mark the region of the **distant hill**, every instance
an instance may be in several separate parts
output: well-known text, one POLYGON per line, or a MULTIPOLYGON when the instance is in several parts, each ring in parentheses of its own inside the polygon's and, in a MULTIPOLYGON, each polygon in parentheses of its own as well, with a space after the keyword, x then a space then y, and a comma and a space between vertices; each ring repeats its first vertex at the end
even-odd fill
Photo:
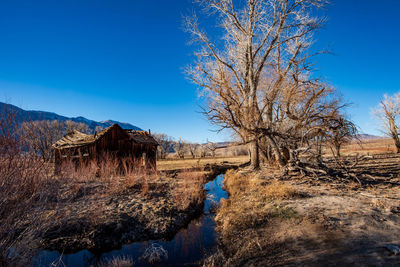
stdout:
POLYGON ((112 120, 100 121, 100 122, 88 119, 80 116, 73 118, 63 116, 52 112, 38 111, 34 111, 24 110, 18 107, 13 105, 0 102, 0 112, 6 111, 6 113, 11 112, 14 114, 18 123, 21 123, 25 121, 48 120, 52 120, 65 121, 69 120, 74 122, 87 124, 92 131, 98 126, 105 128, 117 123, 124 129, 143 130, 138 127, 128 123, 120 122, 112 120))
POLYGON ((367 140, 380 139, 385 138, 385 137, 373 135, 367 134, 358 134, 357 137, 358 139, 363 140, 367 140))

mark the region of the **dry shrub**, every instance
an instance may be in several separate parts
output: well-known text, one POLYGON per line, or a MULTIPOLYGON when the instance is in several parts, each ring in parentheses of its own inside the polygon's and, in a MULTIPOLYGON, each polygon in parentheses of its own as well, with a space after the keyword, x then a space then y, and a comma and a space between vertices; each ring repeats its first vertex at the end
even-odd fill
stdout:
POLYGON ((178 174, 177 181, 175 188, 173 193, 176 201, 182 209, 186 209, 193 205, 196 206, 202 203, 205 196, 203 187, 204 181, 204 176, 202 173, 185 170, 178 174))
POLYGON ((130 267, 134 266, 134 262, 132 258, 128 256, 118 256, 111 259, 107 259, 103 261, 96 265, 98 267, 130 267))
POLYGON ((52 200, 57 194, 57 189, 56 184, 51 178, 51 171, 48 164, 44 163, 38 155, 27 151, 27 145, 23 136, 16 136, 17 123, 14 115, 9 111, 0 112, 0 266, 26 265, 30 265, 32 257, 36 253, 37 245, 37 238, 40 232, 44 230, 53 214, 50 212, 42 215, 43 210, 32 212, 34 208, 39 208, 43 207, 45 203, 52 200))

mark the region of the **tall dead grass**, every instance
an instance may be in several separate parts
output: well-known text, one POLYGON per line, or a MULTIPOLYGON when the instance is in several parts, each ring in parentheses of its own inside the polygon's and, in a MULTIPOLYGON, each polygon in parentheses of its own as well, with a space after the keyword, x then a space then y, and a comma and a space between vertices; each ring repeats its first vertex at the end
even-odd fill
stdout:
MULTIPOLYGON (((94 161, 77 163, 71 160, 63 163, 57 176, 58 179, 63 180, 65 184, 71 188, 70 193, 86 191, 84 189, 91 186, 97 186, 96 193, 105 195, 118 194, 132 188, 136 188, 140 189, 143 196, 146 196, 152 193, 150 185, 155 183, 160 180, 159 174, 153 169, 146 168, 139 162, 125 158, 120 159, 106 154, 101 157, 100 161, 94 161)), ((91 189, 90 194, 95 193, 91 189)))
POLYGON ((130 267, 134 266, 134 261, 131 257, 127 256, 118 256, 110 259, 106 259, 98 264, 94 266, 93 265, 90 267, 130 267))

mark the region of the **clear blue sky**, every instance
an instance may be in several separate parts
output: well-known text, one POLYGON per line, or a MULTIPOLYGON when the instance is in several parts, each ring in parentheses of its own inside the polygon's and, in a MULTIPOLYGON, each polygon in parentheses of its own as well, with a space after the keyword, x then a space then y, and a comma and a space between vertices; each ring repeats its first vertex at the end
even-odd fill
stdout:
MULTIPOLYGON (((26 109, 51 111, 66 116, 81 116, 96 120, 112 119, 131 123, 140 127, 193 141, 203 142, 207 139, 221 141, 229 138, 229 134, 217 134, 209 130, 213 128, 199 113, 196 87, 185 79, 182 68, 192 61, 191 54, 194 48, 187 44, 189 37, 182 29, 182 15, 191 13, 195 7, 190 0, 26 0, 1 0, 0 5, 0 101, 6 101, 26 109)), ((330 49, 335 54, 318 57, 318 75, 325 78, 338 89, 353 106, 347 111, 364 132, 378 134, 376 122, 370 119, 370 109, 375 106, 384 93, 393 93, 400 90, 400 45, 400 20, 398 16, 400 0, 333 0, 326 12, 328 19, 326 27, 316 35, 317 46, 330 49)))

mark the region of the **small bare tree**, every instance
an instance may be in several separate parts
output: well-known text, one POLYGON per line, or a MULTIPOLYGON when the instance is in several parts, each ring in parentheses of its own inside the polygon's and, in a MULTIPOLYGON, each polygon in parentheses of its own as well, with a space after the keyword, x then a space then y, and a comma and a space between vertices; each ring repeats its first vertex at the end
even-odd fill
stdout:
MULTIPOLYGON (((66 134, 75 131, 75 130, 84 133, 90 133, 91 131, 88 125, 84 123, 79 123, 69 120, 68 120, 63 123, 64 125, 64 134, 66 134)), ((98 127, 96 127, 96 130, 98 130, 98 127)))
POLYGON ((180 138, 175 142, 174 147, 174 149, 178 157, 179 158, 183 159, 185 155, 185 151, 187 146, 187 143, 185 142, 180 138))
POLYGON ((196 157, 197 151, 199 147, 199 144, 197 143, 188 143, 187 146, 189 152, 193 159, 196 157))
POLYGON ((216 143, 212 142, 207 142, 205 146, 206 148, 209 152, 212 157, 215 157, 216 153, 217 148, 218 150, 218 145, 216 143))
POLYGON ((33 121, 23 122, 20 129, 30 148, 32 150, 37 154, 41 156, 44 161, 49 161, 52 157, 52 145, 63 136, 64 132, 64 125, 62 122, 54 120, 55 121, 48 121, 44 120, 42 121, 33 121))
POLYGON ((207 154, 207 151, 206 144, 201 144, 203 145, 199 145, 198 149, 196 150, 198 150, 198 154, 200 158, 205 158, 207 154))
POLYGON ((333 156, 337 157, 337 158, 341 157, 340 150, 343 145, 350 142, 357 137, 358 130, 354 123, 340 115, 336 120, 332 120, 333 123, 328 129, 326 138, 329 146, 330 146, 333 156))
POLYGON ((397 153, 400 153, 400 140, 399 136, 400 114, 400 92, 390 96, 386 94, 385 95, 376 109, 373 112, 376 117, 382 122, 383 126, 383 132, 392 138, 394 142, 396 147, 397 153))
POLYGON ((45 120, 40 121, 31 121, 23 122, 20 127, 20 131, 29 146, 30 150, 41 156, 44 161, 48 161, 52 159, 53 151, 52 146, 55 142, 61 138, 67 133, 77 130, 88 134, 90 130, 87 124, 82 123, 78 123, 71 121, 62 122, 55 120, 51 121, 45 120))
MULTIPOLYGON (((290 109, 296 107, 293 103, 301 104, 295 100, 300 100, 303 95, 319 99, 317 87, 313 85, 308 72, 310 68, 307 63, 311 56, 307 51, 312 43, 312 34, 321 24, 321 20, 312 16, 312 8, 324 6, 325 0, 247 0, 243 1, 223 0, 201 0, 200 3, 212 14, 217 15, 217 24, 221 26, 223 33, 222 42, 212 42, 208 35, 198 27, 197 17, 186 18, 187 31, 192 34, 194 41, 200 42, 201 48, 196 54, 197 60, 193 66, 187 68, 187 73, 190 79, 202 89, 202 96, 206 97, 207 103, 204 112, 210 121, 218 125, 223 129, 231 129, 239 136, 245 144, 249 144, 251 153, 251 168, 259 168, 259 139, 265 135, 281 165, 286 164, 279 156, 279 146, 272 137, 277 138, 275 123, 275 115, 287 117, 290 109), (276 98, 283 101, 288 100, 289 106, 283 105, 278 108, 274 107, 276 98), (296 91, 299 99, 291 98, 289 92, 296 91), (313 96, 306 91, 306 85, 317 94, 313 96), (282 94, 282 88, 286 88, 287 94, 282 94), (278 109, 280 114, 274 114, 278 109)), ((301 114, 293 114, 292 118, 297 118, 301 114)))
POLYGON ((169 153, 174 150, 174 143, 173 138, 163 133, 155 133, 157 134, 153 134, 153 136, 159 144, 157 153, 159 158, 161 159, 165 159, 168 154, 169 153))

